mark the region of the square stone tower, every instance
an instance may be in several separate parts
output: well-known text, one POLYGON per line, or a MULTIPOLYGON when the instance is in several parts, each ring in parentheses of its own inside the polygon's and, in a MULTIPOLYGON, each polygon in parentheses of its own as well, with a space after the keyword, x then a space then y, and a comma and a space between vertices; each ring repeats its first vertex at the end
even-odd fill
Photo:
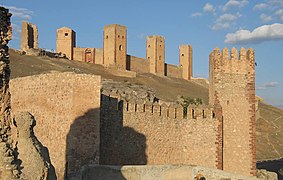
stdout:
POLYGON ((250 49, 246 50, 242 47, 239 54, 235 48, 232 48, 230 54, 227 48, 224 48, 221 53, 217 47, 210 55, 210 61, 209 65, 210 71, 209 100, 211 104, 222 106, 223 116, 223 126, 222 130, 223 134, 223 165, 222 163, 223 170, 244 175, 255 175, 256 171, 256 156, 255 125, 255 67, 254 50, 250 49))
POLYGON ((34 49, 38 49, 38 31, 37 26, 31 23, 30 23, 23 21, 22 24, 21 41, 21 50, 25 51, 32 48, 34 49))
POLYGON ((56 52, 58 53, 62 52, 60 53, 66 54, 66 56, 69 60, 73 60, 73 49, 76 45, 76 32, 71 29, 67 27, 64 27, 57 29, 56 44, 56 52))
POLYGON ((150 73, 151 73, 158 75, 163 76, 165 75, 164 71, 165 71, 164 67, 165 61, 165 38, 161 36, 155 35, 151 36, 147 36, 146 41, 146 59, 150 61, 150 73))
POLYGON ((190 45, 181 45, 179 48, 179 56, 180 66, 182 73, 182 78, 188 80, 190 80, 192 76, 192 46, 190 45))
POLYGON ((126 65, 127 45, 127 28, 124 26, 116 24, 111 24, 113 25, 108 25, 104 27, 104 39, 103 50, 104 48, 103 54, 104 58, 104 62, 103 64, 107 66, 114 65, 119 69, 124 70, 126 70, 126 65))

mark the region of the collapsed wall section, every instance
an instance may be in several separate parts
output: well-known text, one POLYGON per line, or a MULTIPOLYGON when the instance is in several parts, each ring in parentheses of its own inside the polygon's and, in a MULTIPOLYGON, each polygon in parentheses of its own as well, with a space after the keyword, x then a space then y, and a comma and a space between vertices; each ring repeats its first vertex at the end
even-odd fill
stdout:
POLYGON ((208 106, 198 107, 190 107, 186 110, 179 106, 171 106, 148 103, 143 103, 118 101, 118 98, 102 95, 101 108, 101 131, 100 164, 117 165, 137 165, 176 164, 194 164, 216 168, 218 168, 219 158, 217 153, 221 148, 221 140, 221 122, 214 112, 214 108, 208 106))
POLYGON ((51 162, 54 165, 58 179, 64 179, 64 177, 70 177, 76 174, 83 165, 91 163, 98 163, 99 157, 99 131, 100 91, 100 76, 87 75, 71 73, 52 73, 13 79, 10 84, 12 96, 11 103, 13 114, 23 111, 28 111, 35 117, 37 125, 34 130, 36 135, 39 140, 49 151, 51 162))
POLYGON ((22 23, 21 40, 21 50, 25 51, 31 49, 38 49, 38 30, 37 26, 31 23, 30 23, 23 21, 22 23))

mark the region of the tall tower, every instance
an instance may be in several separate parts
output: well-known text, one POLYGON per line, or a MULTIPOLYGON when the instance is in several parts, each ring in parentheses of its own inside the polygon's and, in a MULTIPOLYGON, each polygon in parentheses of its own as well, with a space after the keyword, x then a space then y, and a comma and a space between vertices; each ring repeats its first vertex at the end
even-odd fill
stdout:
POLYGON ((115 65, 118 69, 126 70, 126 65, 127 45, 127 28, 124 26, 116 24, 112 24, 104 27, 104 42, 103 49, 104 47, 103 56, 103 60, 104 60, 103 64, 107 66, 111 65, 115 65))
POLYGON ((57 29, 56 46, 56 51, 57 53, 62 52, 60 53, 66 54, 66 56, 69 60, 73 60, 73 49, 76 45, 76 33, 72 29, 65 27, 64 27, 57 29))
POLYGON ((180 67, 182 71, 182 78, 188 80, 190 80, 192 76, 192 46, 190 45, 181 45, 179 48, 179 53, 180 67))
POLYGON ((21 40, 21 50, 25 51, 31 48, 36 49, 38 49, 38 31, 37 27, 34 24, 23 21, 22 23, 21 40))
POLYGON ((164 71, 165 57, 165 41, 164 37, 155 35, 151 36, 147 36, 146 41, 146 56, 148 61, 149 59, 150 63, 150 73, 151 73, 158 75, 163 76, 165 75, 164 71))
POLYGON ((245 175, 255 175, 256 170, 255 123, 255 67, 254 50, 250 49, 246 50, 242 47, 239 54, 235 48, 232 48, 230 55, 227 48, 224 48, 221 53, 217 47, 210 55, 210 77, 209 98, 210 104, 219 105, 222 107, 223 115, 223 170, 245 175))

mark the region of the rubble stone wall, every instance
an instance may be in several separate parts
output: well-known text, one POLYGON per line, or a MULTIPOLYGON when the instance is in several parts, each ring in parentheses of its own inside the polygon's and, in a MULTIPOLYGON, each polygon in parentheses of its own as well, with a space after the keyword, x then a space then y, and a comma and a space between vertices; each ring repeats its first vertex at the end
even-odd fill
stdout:
POLYGON ((72 176, 77 173, 81 166, 92 163, 98 163, 99 159, 99 127, 100 95, 100 76, 87 75, 71 73, 52 73, 20 78, 13 79, 10 84, 12 96, 11 103, 13 114, 23 111, 28 111, 35 117, 37 124, 34 130, 36 135, 39 140, 49 151, 51 162, 54 165, 58 179, 64 179, 64 175, 72 176))
POLYGON ((109 97, 102 95, 101 114, 101 129, 100 164, 115 165, 137 165, 178 164, 194 164, 216 168, 218 160, 217 154, 219 143, 219 130, 218 128, 221 123, 214 115, 214 108, 208 106, 194 107, 189 107, 186 115, 183 108, 179 106, 170 106, 148 103, 145 104, 141 103, 118 101, 117 98, 109 97))
POLYGON ((32 48, 34 49, 38 49, 38 30, 37 26, 31 23, 30 23, 23 21, 22 23, 21 40, 21 50, 26 51, 32 48))

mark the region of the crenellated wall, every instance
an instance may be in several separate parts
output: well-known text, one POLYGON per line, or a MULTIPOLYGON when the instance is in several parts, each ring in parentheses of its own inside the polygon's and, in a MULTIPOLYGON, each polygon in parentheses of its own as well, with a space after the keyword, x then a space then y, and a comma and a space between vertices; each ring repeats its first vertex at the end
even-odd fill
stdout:
POLYGON ((218 105, 222 107, 223 113, 223 170, 224 170, 245 175, 255 175, 256 167, 256 161, 255 132, 255 69, 254 50, 241 48, 239 54, 236 48, 232 48, 230 54, 227 48, 224 48, 221 53, 220 49, 216 48, 210 55, 210 74, 209 97, 210 104, 218 105))
POLYGON ((126 102, 110 96, 102 95, 101 100, 101 123, 100 164, 121 165, 128 165, 147 164, 151 165, 162 164, 196 164, 209 167, 217 168, 219 160, 217 153, 221 148, 219 142, 222 141, 219 127, 221 124, 221 118, 217 117, 215 112, 215 108, 211 106, 190 106, 185 112, 182 106, 178 105, 172 105, 168 106, 165 104, 160 105, 156 103, 130 102, 126 102))

